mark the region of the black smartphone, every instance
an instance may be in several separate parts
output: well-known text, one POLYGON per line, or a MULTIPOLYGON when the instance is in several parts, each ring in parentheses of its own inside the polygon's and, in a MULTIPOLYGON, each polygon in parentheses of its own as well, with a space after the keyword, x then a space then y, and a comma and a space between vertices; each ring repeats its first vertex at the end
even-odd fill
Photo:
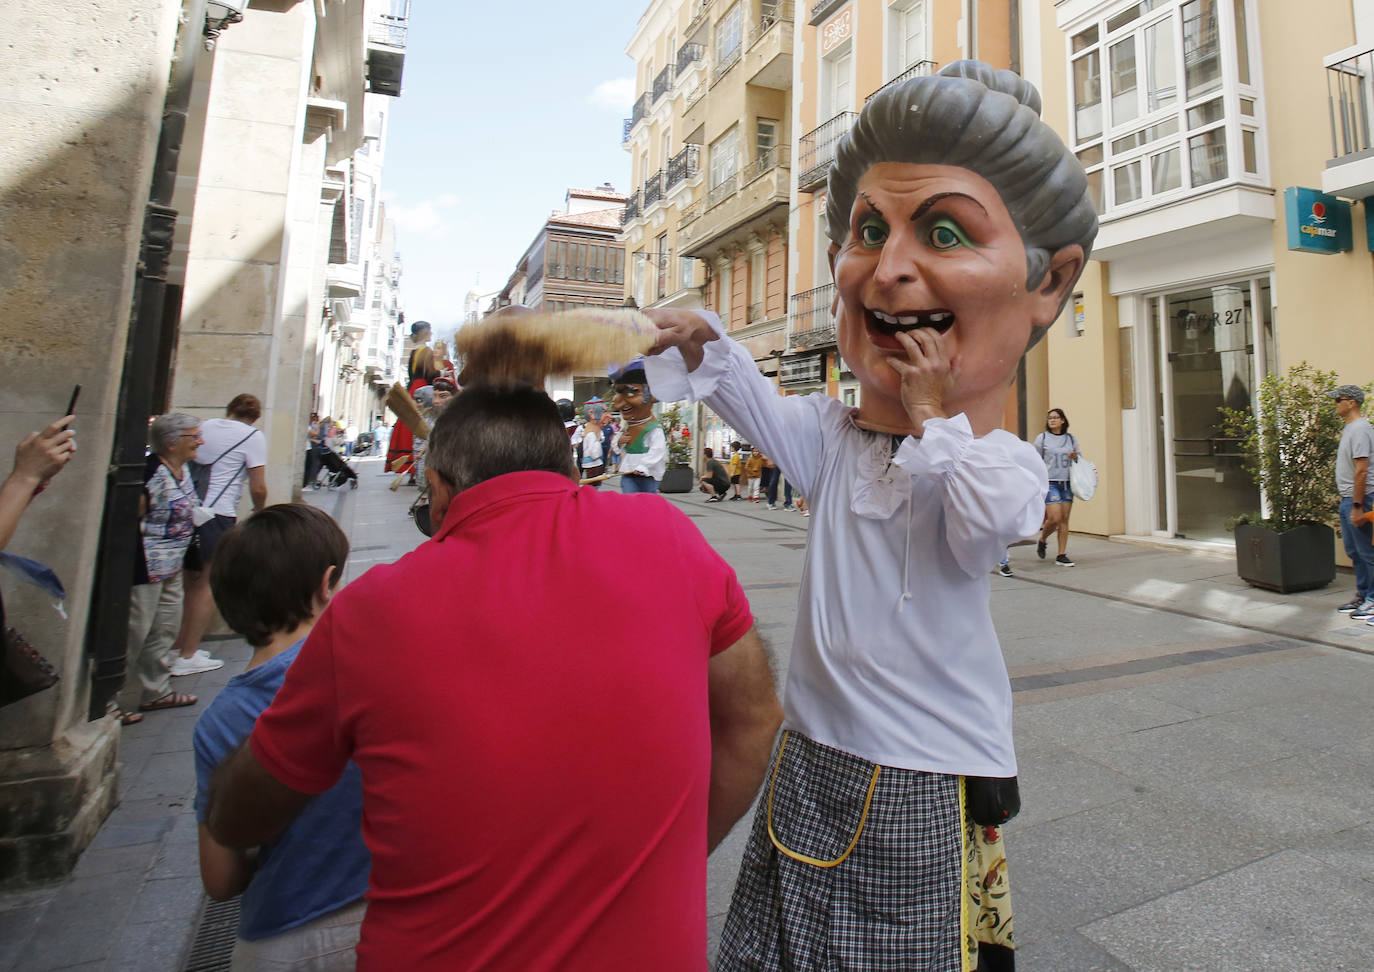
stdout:
POLYGON ((64 416, 73 415, 75 408, 81 389, 81 384, 75 384, 66 410, 63 414, 64 416))

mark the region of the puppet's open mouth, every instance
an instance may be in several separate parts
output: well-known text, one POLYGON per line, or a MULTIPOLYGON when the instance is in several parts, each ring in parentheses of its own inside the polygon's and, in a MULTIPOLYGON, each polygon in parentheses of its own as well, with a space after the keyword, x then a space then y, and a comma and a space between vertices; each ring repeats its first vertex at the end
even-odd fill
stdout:
POLYGON ((920 328, 932 328, 941 333, 948 331, 956 321, 953 312, 943 308, 905 311, 894 314, 874 309, 865 308, 866 327, 873 343, 883 348, 901 348, 895 336, 899 332, 911 331, 920 328))

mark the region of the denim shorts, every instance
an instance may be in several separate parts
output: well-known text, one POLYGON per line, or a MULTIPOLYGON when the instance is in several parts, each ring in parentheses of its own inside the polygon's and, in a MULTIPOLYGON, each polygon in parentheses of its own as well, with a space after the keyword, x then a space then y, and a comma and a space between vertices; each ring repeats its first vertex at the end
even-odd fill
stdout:
POLYGON ((1065 481, 1049 481, 1048 488, 1045 500, 1046 504, 1073 503, 1073 494, 1069 483, 1065 481))

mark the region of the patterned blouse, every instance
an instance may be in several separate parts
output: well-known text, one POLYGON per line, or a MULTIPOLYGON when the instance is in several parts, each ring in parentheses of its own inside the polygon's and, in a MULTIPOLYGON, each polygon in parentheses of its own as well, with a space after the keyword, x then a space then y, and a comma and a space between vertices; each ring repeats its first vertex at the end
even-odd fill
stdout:
POLYGON ((181 481, 177 482, 165 464, 158 462, 156 469, 148 479, 145 487, 148 500, 147 512, 139 523, 149 583, 172 578, 182 570, 183 560, 194 533, 192 510, 200 504, 187 468, 183 466, 181 481))

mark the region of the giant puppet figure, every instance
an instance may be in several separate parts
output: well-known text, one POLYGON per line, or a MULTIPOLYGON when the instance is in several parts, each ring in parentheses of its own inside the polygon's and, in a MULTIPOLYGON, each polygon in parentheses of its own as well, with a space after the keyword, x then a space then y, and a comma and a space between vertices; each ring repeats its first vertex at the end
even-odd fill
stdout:
POLYGON ((813 514, 785 700, 786 720, 755 820, 720 947, 718 969, 919 968, 944 972, 1012 968, 1014 956, 1000 822, 1015 805, 1011 690, 989 611, 989 573, 1007 544, 1036 532, 1043 516, 1047 471, 1032 447, 997 427, 1018 361, 1061 312, 1090 252, 1098 222, 1082 168, 1040 116, 1038 92, 1014 74, 962 61, 878 93, 840 143, 829 173, 827 212, 838 350, 864 387, 857 410, 821 395, 783 398, 709 312, 648 311, 661 331, 647 377, 661 399, 703 398, 733 427, 766 452, 810 501, 813 514))

